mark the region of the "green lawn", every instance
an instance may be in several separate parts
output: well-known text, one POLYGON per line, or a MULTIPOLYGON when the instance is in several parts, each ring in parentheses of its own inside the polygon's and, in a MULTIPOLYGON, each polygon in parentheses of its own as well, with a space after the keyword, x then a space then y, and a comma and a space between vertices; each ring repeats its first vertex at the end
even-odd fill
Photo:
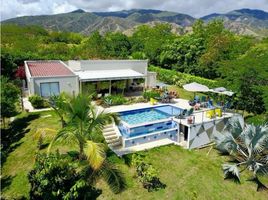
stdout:
MULTIPOLYGON (((117 163, 126 176, 128 187, 125 191, 120 194, 116 195, 112 193, 104 182, 100 182, 96 185, 104 191, 98 199, 205 199, 203 200, 212 199, 267 199, 268 192, 256 192, 256 184, 245 180, 250 176, 242 176, 242 184, 238 185, 231 181, 223 180, 223 174, 221 170, 221 164, 228 158, 219 156, 216 151, 212 149, 208 155, 209 148, 198 150, 189 151, 176 146, 166 146, 143 152, 148 162, 152 163, 159 173, 160 180, 168 186, 164 189, 154 192, 147 192, 136 178, 135 169, 124 164, 123 160, 113 154, 108 158, 117 163)), ((17 199, 20 197, 24 197, 28 198, 29 184, 27 180, 27 174, 33 166, 35 153, 37 152, 37 141, 33 138, 34 134, 38 128, 45 128, 58 129, 60 124, 55 114, 50 111, 46 112, 31 114, 23 114, 16 122, 16 127, 8 131, 2 131, 2 143, 7 135, 11 136, 9 143, 13 146, 9 150, 6 160, 2 159, 2 188, 3 196, 7 199, 17 199)), ((61 152, 72 151, 75 147, 57 146, 61 152)))
MULTIPOLYGON (((182 88, 179 87, 174 85, 170 85, 169 87, 168 85, 168 90, 172 91, 176 91, 179 95, 179 98, 190 100, 192 100, 194 97, 194 93, 192 92, 187 91, 182 88)), ((206 95, 201 93, 197 93, 195 94, 200 96, 198 97, 202 96, 204 96, 206 95)))

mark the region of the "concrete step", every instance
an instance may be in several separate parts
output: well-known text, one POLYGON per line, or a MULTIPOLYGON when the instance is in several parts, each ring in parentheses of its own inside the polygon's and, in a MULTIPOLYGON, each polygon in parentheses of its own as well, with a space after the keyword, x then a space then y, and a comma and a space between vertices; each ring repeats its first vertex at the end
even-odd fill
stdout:
POLYGON ((116 142, 108 144, 109 147, 114 147, 121 146, 121 141, 117 141, 119 142, 116 142))
POLYGON ((111 128, 105 128, 104 127, 103 132, 108 132, 114 130, 114 127, 109 127, 111 128))
POLYGON ((109 124, 104 126, 106 127, 104 128, 113 127, 113 124, 109 124))
POLYGON ((119 137, 116 135, 116 132, 114 135, 105 136, 103 137, 107 140, 115 139, 119 137))
POLYGON ((116 138, 112 139, 106 139, 106 141, 108 144, 112 144, 118 142, 120 142, 119 138, 116 138))
POLYGON ((113 131, 105 132, 103 132, 104 137, 107 136, 116 135, 116 133, 113 129, 113 131))

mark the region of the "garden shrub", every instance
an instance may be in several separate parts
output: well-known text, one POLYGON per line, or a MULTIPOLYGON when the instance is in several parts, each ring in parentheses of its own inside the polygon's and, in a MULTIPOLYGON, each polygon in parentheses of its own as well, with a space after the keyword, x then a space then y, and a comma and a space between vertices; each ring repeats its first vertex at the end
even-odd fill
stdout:
POLYGON ((127 101, 127 99, 122 95, 110 95, 105 97, 104 96, 103 102, 105 106, 121 105, 126 103, 127 101))
POLYGON ((33 107, 38 109, 41 108, 45 108, 49 107, 49 102, 40 96, 38 95, 34 95, 29 97, 29 101, 30 101, 33 107))
POLYGON ((188 74, 179 72, 178 71, 165 69, 158 67, 153 66, 149 66, 149 70, 152 71, 157 72, 157 76, 158 80, 162 81, 168 84, 175 85, 181 87, 185 84, 193 82, 196 82, 207 86, 210 88, 214 88, 218 86, 218 85, 217 81, 204 78, 188 74))
POLYGON ((83 178, 82 174, 78 172, 75 165, 68 156, 61 155, 57 152, 56 154, 51 154, 48 156, 45 154, 37 154, 36 161, 33 170, 29 171, 28 178, 31 187, 30 190, 30 199, 42 199, 46 200, 55 199, 96 199, 100 194, 98 190, 91 185, 83 178))
POLYGON ((149 163, 147 163, 143 160, 145 160, 144 156, 137 154, 132 155, 131 164, 135 166, 136 167, 136 171, 139 178, 140 182, 142 182, 144 188, 148 190, 148 192, 156 191, 160 189, 162 189, 166 187, 166 184, 162 183, 158 177, 157 177, 158 175, 157 170, 149 163))
POLYGON ((144 91, 143 94, 143 98, 147 100, 148 102, 150 99, 151 98, 156 98, 161 96, 161 93, 158 91, 150 90, 146 90, 148 91, 144 91))

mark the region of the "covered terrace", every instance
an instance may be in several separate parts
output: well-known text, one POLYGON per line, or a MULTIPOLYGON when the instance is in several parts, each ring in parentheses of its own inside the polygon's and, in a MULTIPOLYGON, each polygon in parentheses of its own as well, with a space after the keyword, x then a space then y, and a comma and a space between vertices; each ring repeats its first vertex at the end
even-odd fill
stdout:
POLYGON ((143 74, 132 69, 116 69, 114 70, 100 70, 80 71, 74 72, 75 74, 79 76, 80 86, 80 91, 84 93, 98 93, 98 96, 100 96, 121 92, 119 93, 123 93, 126 91, 133 90, 131 91, 139 90, 143 90, 146 76, 143 74))

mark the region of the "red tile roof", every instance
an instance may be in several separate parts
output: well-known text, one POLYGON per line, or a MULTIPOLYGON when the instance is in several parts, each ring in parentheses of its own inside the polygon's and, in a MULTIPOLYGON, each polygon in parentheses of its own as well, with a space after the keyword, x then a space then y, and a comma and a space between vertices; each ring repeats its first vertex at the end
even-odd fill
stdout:
POLYGON ((26 61, 27 64, 30 72, 31 76, 36 77, 34 76, 41 77, 60 76, 66 76, 75 75, 71 70, 67 68, 64 64, 59 61, 26 61))

